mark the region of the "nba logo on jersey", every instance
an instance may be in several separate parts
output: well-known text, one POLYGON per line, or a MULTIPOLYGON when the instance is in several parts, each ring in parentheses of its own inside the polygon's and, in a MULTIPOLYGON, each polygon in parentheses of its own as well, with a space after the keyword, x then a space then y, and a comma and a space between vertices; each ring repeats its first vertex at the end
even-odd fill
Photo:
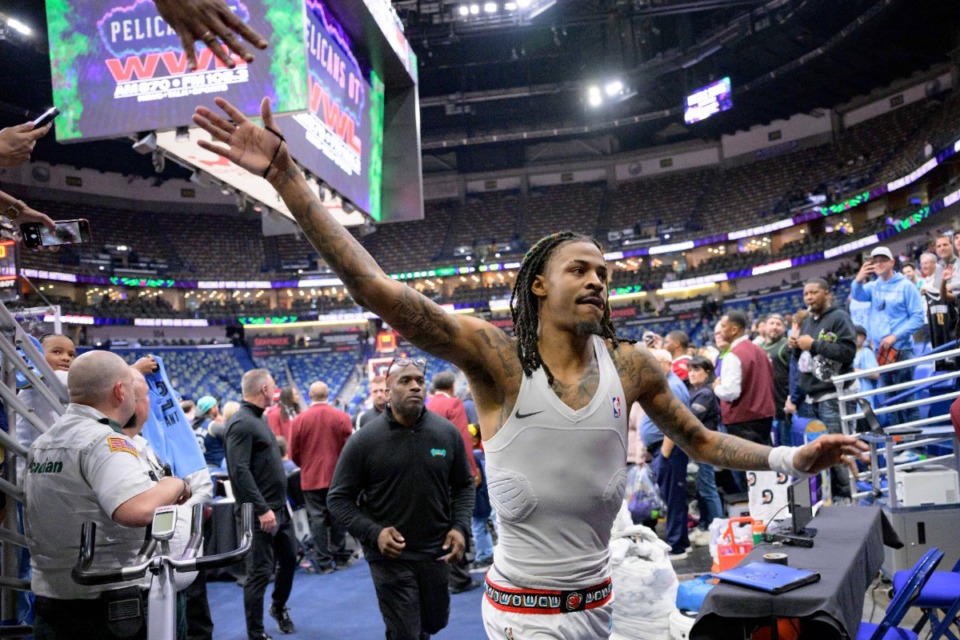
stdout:
POLYGON ((613 411, 613 417, 618 419, 621 415, 621 400, 619 396, 612 397, 613 411))

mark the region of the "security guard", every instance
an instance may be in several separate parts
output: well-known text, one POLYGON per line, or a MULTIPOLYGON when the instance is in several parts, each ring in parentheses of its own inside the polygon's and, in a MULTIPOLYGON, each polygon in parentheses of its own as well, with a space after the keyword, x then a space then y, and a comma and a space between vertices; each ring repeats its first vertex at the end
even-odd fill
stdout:
POLYGON ((88 587, 73 582, 70 573, 78 557, 81 525, 88 520, 97 524, 97 550, 92 570, 114 569, 130 564, 143 542, 143 528, 150 522, 156 507, 185 502, 192 493, 184 480, 170 476, 156 481, 150 478, 132 441, 122 431, 122 426, 137 419, 133 372, 121 358, 106 351, 92 351, 79 357, 72 365, 68 385, 71 401, 64 415, 31 446, 26 467, 24 508, 25 528, 32 557, 32 587, 37 597, 34 636, 37 640, 145 638, 143 584, 119 583, 88 587))

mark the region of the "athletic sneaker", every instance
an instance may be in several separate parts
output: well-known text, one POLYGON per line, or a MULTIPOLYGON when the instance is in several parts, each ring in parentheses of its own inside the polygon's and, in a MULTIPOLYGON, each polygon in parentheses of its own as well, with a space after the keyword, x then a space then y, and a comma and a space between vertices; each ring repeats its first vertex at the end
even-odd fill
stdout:
POLYGON ((689 532, 689 540, 693 546, 698 547, 708 546, 710 543, 710 535, 708 531, 696 529, 689 532))
POLYGON ((688 552, 686 550, 679 552, 671 552, 667 555, 671 561, 678 561, 686 559, 688 556, 688 552))
POLYGON ((288 609, 284 606, 277 608, 277 605, 272 604, 269 610, 269 614, 276 620, 280 631, 286 634, 293 633, 295 629, 294 623, 292 621, 289 616, 288 609))

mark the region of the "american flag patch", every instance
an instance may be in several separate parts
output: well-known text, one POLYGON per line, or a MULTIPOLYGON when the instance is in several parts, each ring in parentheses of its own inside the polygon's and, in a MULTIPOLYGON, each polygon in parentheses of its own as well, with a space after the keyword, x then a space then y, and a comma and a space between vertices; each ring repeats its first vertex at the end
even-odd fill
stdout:
POLYGON ((138 457, 138 453, 135 447, 128 441, 124 438, 120 437, 108 437, 107 442, 110 452, 126 452, 138 457))

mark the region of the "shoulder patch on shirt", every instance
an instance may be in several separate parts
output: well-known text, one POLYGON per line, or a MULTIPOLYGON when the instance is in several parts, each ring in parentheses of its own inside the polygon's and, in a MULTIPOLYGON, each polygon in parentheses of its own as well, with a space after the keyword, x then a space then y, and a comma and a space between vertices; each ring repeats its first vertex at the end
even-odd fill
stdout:
POLYGON ((108 447, 111 453, 118 452, 124 452, 129 453, 139 458, 139 454, 135 447, 128 441, 124 438, 116 436, 111 436, 107 438, 108 447))

